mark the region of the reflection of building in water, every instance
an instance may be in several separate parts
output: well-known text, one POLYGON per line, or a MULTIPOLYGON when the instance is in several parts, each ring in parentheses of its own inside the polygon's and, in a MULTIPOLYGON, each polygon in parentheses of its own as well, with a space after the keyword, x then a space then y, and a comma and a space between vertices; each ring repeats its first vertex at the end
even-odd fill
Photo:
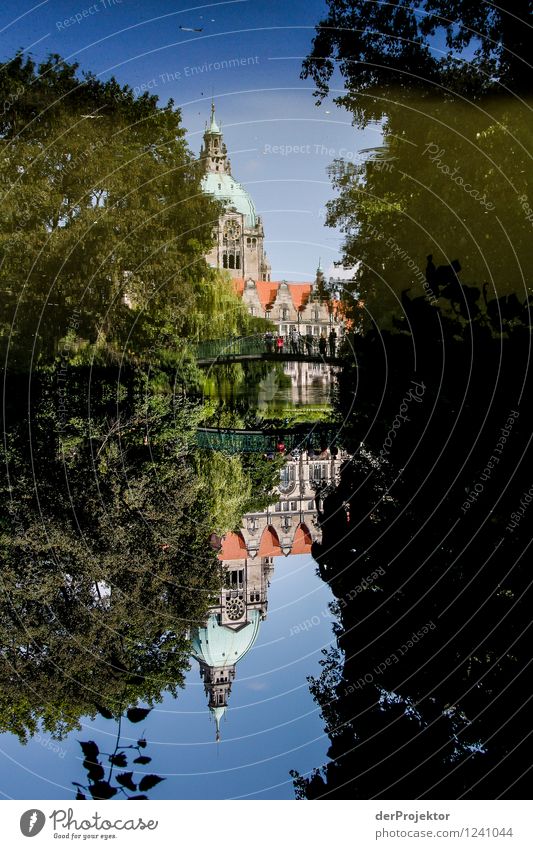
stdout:
POLYGON ((272 369, 261 381, 258 389, 257 402, 258 408, 261 412, 270 408, 274 411, 280 405, 290 404, 297 407, 308 406, 330 406, 333 389, 338 371, 338 367, 327 363, 301 360, 283 362, 283 373, 291 380, 283 383, 279 380, 279 373, 277 369, 272 369))
POLYGON ((257 638, 261 621, 266 618, 268 587, 273 571, 273 557, 292 554, 310 554, 312 543, 322 538, 317 519, 317 489, 336 482, 344 455, 327 450, 322 452, 302 452, 298 458, 289 458, 280 473, 277 502, 262 512, 245 514, 240 532, 228 534, 224 537, 219 555, 225 575, 225 581, 216 604, 210 608, 207 621, 203 628, 195 629, 191 636, 193 656, 198 660, 210 710, 216 722, 216 739, 220 739, 220 721, 226 711, 237 664, 252 648, 257 638))
POLYGON ((291 380, 291 403, 298 405, 312 403, 313 394, 320 392, 325 401, 329 401, 329 396, 339 369, 335 366, 321 362, 294 361, 283 363, 284 372, 291 380))
POLYGON ((249 558, 241 535, 231 533, 224 538, 219 556, 225 571, 225 581, 216 605, 210 608, 206 625, 192 633, 192 648, 194 657, 198 660, 210 710, 216 722, 216 740, 220 735, 220 721, 226 710, 233 680, 235 676, 237 662, 243 658, 253 646, 258 635, 260 621, 266 617, 267 603, 267 590, 273 569, 272 557, 261 557, 249 558))

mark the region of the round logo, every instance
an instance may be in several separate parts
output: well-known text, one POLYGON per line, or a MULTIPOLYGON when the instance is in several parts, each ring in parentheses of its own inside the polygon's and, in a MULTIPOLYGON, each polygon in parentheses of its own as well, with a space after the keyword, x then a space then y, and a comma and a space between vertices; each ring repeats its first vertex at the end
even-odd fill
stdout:
POLYGON ((23 813, 20 819, 20 829, 23 835, 27 837, 33 837, 40 833, 44 826, 46 821, 45 813, 37 809, 30 809, 23 813))

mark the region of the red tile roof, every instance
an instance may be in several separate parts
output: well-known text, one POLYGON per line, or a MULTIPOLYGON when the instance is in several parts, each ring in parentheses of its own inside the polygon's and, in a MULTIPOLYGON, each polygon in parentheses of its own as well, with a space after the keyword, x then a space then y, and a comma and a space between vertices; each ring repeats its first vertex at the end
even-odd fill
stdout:
POLYGON ((311 549, 312 541, 310 533, 305 525, 301 524, 298 527, 295 533, 293 543, 291 550, 291 554, 306 554, 311 553, 311 549))
POLYGON ((292 300, 294 305, 297 310, 303 309, 307 303, 312 290, 312 285, 308 283, 290 283, 288 285, 292 300))
POLYGON ((282 553, 278 537, 274 529, 268 526, 264 531, 261 538, 258 554, 262 557, 273 556, 280 556, 282 553))
POLYGON ((219 560, 239 560, 247 557, 247 552, 245 542, 241 533, 229 533, 224 536, 218 556, 219 560))
MULTIPOLYGON (((302 310, 306 305, 309 299, 312 289, 313 284, 308 283, 281 281, 254 281, 259 300, 264 310, 265 310, 274 303, 279 288, 282 282, 287 283, 293 304, 296 310, 302 310)), ((237 294, 242 297, 244 290, 245 281, 244 278, 233 278, 232 283, 237 294)))

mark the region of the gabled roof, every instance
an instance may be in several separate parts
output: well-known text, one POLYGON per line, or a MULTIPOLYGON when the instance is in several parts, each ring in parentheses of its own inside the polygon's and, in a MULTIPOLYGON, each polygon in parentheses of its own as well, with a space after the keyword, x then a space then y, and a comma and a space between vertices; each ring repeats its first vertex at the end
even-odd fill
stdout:
POLYGON ((312 289, 312 284, 308 283, 289 283, 288 285, 292 300, 294 305, 297 310, 300 310, 304 308, 308 302, 312 289))
POLYGON ((291 550, 291 554, 295 555, 298 554, 306 554, 311 553, 312 539, 308 529, 304 524, 300 524, 295 533, 291 550))
POLYGON ((247 550, 243 536, 239 533, 228 533, 223 538, 221 547, 218 554, 218 558, 225 561, 230 560, 239 560, 247 557, 247 550))
MULTIPOLYGON (((264 310, 273 305, 276 299, 279 289, 282 284, 286 284, 288 288, 291 299, 295 309, 299 311, 304 309, 308 302, 314 285, 310 283, 279 281, 254 281, 256 291, 261 305, 264 310)), ((245 287, 245 278, 233 278, 232 283, 237 294, 242 297, 245 287)))

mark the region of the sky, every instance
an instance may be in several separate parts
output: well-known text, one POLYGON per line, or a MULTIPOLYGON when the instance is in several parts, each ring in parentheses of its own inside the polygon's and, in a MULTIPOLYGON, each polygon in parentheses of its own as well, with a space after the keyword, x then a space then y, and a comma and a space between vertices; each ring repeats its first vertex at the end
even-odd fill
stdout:
MULTIPOLYGON (((360 150, 380 144, 379 126, 362 132, 352 127, 350 115, 327 99, 319 108, 313 99, 313 81, 300 79, 301 64, 310 49, 315 27, 327 9, 323 0, 231 0, 217 3, 173 2, 169 0, 46 0, 37 4, 24 0, 3 0, 0 10, 0 61, 4 61, 22 47, 38 61, 53 52, 80 64, 80 70, 91 71, 105 80, 114 75, 121 84, 129 84, 137 94, 146 90, 157 95, 164 105, 171 97, 181 111, 190 147, 198 154, 212 96, 231 159, 234 176, 248 189, 264 222, 267 254, 272 265, 272 279, 313 280, 319 260, 327 274, 336 273, 332 264, 341 258, 341 234, 324 226, 325 204, 334 195, 326 168, 338 156, 357 162, 360 150), (178 27, 201 28, 202 32, 184 32, 178 27)), ((331 96, 341 92, 337 84, 331 96)))
MULTIPOLYGON (((229 710, 221 725, 221 743, 215 743, 215 726, 210 716, 197 661, 192 661, 185 688, 176 699, 169 696, 155 708, 141 726, 125 723, 125 743, 135 742, 141 729, 149 743, 145 752, 154 759, 147 770, 166 778, 148 794, 154 799, 295 799, 289 770, 295 769, 304 774, 326 762, 329 741, 323 732, 323 721, 309 691, 307 676, 320 674, 321 651, 332 644, 332 618, 327 605, 333 598, 328 586, 316 575, 316 563, 307 555, 274 558, 275 569, 268 595, 268 617, 261 625, 256 644, 239 662, 229 701, 229 710)), ((55 744, 46 733, 22 747, 13 735, 0 735, 0 798, 31 799, 72 799, 72 781, 84 782, 81 751, 77 740, 94 740, 102 751, 110 751, 116 735, 116 723, 99 717, 55 744)))

